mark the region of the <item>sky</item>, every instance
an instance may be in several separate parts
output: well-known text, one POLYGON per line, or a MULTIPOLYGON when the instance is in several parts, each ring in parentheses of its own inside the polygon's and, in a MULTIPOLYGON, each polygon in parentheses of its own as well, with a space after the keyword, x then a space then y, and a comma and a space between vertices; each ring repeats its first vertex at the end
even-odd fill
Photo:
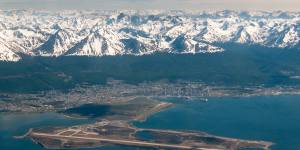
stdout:
POLYGON ((300 0, 0 0, 0 9, 41 9, 52 10, 75 9, 87 9, 108 10, 131 9, 141 10, 142 9, 155 9, 178 10, 222 10, 226 9, 235 10, 272 10, 295 11, 300 11, 300 0))

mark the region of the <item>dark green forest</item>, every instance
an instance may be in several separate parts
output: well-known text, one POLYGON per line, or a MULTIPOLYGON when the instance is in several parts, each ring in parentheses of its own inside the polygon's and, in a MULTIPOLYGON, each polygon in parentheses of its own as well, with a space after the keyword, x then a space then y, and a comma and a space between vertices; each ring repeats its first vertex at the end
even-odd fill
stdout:
POLYGON ((177 80, 200 81, 209 84, 228 86, 240 85, 241 86, 262 85, 267 86, 284 85, 286 86, 299 85, 300 79, 294 78, 300 75, 300 51, 269 48, 264 48, 256 46, 246 47, 248 46, 230 45, 222 45, 226 49, 223 53, 183 54, 174 54, 158 53, 150 55, 138 56, 131 56, 127 55, 119 56, 87 57, 78 56, 50 57, 25 57, 20 61, 15 63, 11 62, 0 62, 0 92, 32 92, 41 90, 62 89, 68 89, 73 87, 77 84, 105 84, 108 78, 121 80, 133 84, 139 83, 145 81, 169 80, 171 83, 177 80))

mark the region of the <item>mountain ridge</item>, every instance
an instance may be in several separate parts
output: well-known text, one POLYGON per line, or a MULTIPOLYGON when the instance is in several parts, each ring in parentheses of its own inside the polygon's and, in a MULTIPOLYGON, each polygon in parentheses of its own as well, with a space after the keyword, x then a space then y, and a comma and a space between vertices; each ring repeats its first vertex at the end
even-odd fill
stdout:
POLYGON ((19 61, 23 57, 18 54, 33 56, 94 56, 117 55, 144 55, 156 52, 174 53, 178 54, 185 53, 209 53, 224 52, 223 48, 213 43, 232 43, 279 48, 300 49, 300 12, 291 12, 275 11, 271 12, 255 11, 251 12, 243 11, 232 11, 226 10, 222 11, 202 12, 174 11, 98 11, 94 10, 80 11, 69 11, 53 12, 29 10, 2 10, 0 14, 0 61, 19 61))

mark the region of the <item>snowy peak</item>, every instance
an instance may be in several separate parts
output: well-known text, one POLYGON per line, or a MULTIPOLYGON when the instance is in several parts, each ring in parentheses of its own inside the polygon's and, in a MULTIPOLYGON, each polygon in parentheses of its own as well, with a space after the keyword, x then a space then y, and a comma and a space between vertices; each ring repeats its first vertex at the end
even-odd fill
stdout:
POLYGON ((64 54, 70 47, 73 41, 72 40, 72 33, 68 32, 67 31, 62 29, 58 29, 55 33, 50 35, 48 39, 42 45, 35 49, 35 53, 36 51, 37 55, 46 56, 58 56, 64 54))
POLYGON ((205 43, 201 41, 198 41, 191 38, 193 37, 188 37, 184 35, 180 35, 171 43, 172 51, 172 52, 181 53, 210 53, 221 52, 225 50, 219 47, 214 46, 210 44, 205 43))
POLYGON ((212 53, 225 51, 224 49, 215 45, 215 43, 236 43, 250 45, 258 45, 266 47, 296 49, 300 49, 300 12, 289 12, 277 11, 271 12, 255 11, 251 12, 243 11, 223 11, 201 12, 169 11, 159 11, 155 10, 147 11, 73 11, 52 12, 24 10, 18 11, 0 11, 0 60, 16 61, 22 58, 18 54, 33 56, 68 56, 72 55, 89 56, 122 55, 126 54, 131 55, 140 55, 151 54, 155 52, 176 53, 176 54, 189 53, 212 53))
POLYGON ((79 55, 96 56, 101 56, 105 54, 107 54, 108 46, 108 44, 106 38, 102 36, 97 31, 92 33, 82 40, 76 44, 75 45, 75 46, 68 50, 66 54, 64 55, 79 55))

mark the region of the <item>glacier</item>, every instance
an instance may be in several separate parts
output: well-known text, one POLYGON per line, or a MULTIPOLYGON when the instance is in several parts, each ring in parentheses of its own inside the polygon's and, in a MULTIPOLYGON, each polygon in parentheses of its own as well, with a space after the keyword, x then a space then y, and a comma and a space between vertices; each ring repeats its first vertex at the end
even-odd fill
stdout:
POLYGON ((56 12, 37 10, 0 10, 0 61, 19 61, 25 56, 40 56, 47 57, 70 56, 95 56, 118 55, 143 55, 152 54, 156 52, 181 54, 186 53, 216 53, 225 51, 218 43, 233 43, 287 49, 300 49, 300 12, 270 11, 232 11, 228 10, 220 11, 203 11, 199 12, 172 10, 174 11, 148 10, 141 11, 127 10, 110 11, 98 10, 68 10, 56 12))

